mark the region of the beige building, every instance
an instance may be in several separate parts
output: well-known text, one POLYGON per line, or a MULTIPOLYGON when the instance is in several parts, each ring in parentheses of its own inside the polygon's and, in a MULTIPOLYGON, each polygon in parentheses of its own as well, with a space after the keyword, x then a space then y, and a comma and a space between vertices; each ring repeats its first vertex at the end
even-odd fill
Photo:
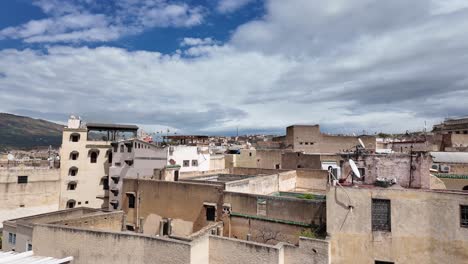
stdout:
POLYGON ((2 222, 5 220, 48 212, 54 211, 58 209, 59 196, 60 190, 60 170, 53 166, 49 167, 49 162, 40 163, 45 166, 32 167, 31 163, 15 162, 14 165, 8 164, 4 166, 0 167, 0 229, 2 226, 2 222))
POLYGON ((85 125, 81 124, 80 119, 69 119, 68 127, 64 129, 63 133, 62 146, 60 152, 61 162, 60 204, 59 208, 73 208, 77 206, 85 206, 95 208, 107 208, 109 194, 108 181, 110 161, 112 161, 111 142, 121 139, 135 138, 139 127, 133 125, 97 124, 89 123, 85 125))
POLYGON ((330 188, 327 194, 327 230, 331 245, 331 263, 337 263, 341 264, 352 263, 372 264, 377 263, 444 263, 459 264, 466 263, 468 256, 468 193, 445 191, 434 191, 421 189, 391 188, 380 188, 367 185, 358 187, 330 188))
POLYGON ((359 138, 364 142, 366 149, 375 151, 376 147, 376 137, 372 136, 352 136, 332 135, 321 133, 319 125, 293 125, 286 128, 286 135, 284 138, 284 145, 288 148, 292 148, 294 152, 301 151, 307 154, 314 153, 337 153, 355 149, 355 147, 359 145, 358 138, 359 138))
POLYGON ((224 155, 225 159, 225 168, 243 167, 244 168, 256 168, 257 166, 256 150, 254 149, 238 149, 240 150, 230 151, 224 155))
POLYGON ((306 171, 299 176, 294 171, 233 168, 224 171, 224 173, 208 175, 202 172, 200 176, 178 182, 143 179, 124 179, 123 192, 123 211, 108 212, 106 213, 87 208, 77 208, 32 218, 18 219, 6 223, 5 236, 15 236, 16 248, 20 249, 19 244, 26 244, 26 250, 32 248, 36 254, 60 258, 72 255, 74 264, 89 263, 181 263, 233 264, 237 263, 268 264, 272 263, 283 264, 323 264, 329 263, 329 255, 330 249, 328 240, 311 238, 300 236, 310 234, 325 222, 325 201, 323 196, 300 197, 303 193, 298 193, 295 189, 304 189, 313 181, 321 180, 326 183, 326 174, 312 179, 306 171))

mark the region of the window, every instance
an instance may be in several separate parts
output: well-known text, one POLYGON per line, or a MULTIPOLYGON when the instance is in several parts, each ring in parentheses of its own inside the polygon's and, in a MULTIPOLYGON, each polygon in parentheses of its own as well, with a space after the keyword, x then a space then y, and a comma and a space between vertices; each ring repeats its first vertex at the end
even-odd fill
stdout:
POLYGON ((375 264, 394 264, 394 262, 383 261, 379 261, 377 260, 376 259, 375 264))
POLYGON ((214 206, 205 206, 206 210, 206 220, 209 221, 215 221, 216 209, 214 206))
POLYGON ((111 151, 106 152, 108 153, 108 163, 111 164, 112 164, 112 160, 113 156, 111 155, 113 155, 111 151))
POLYGON ((120 145, 120 152, 123 153, 124 151, 124 145, 122 145, 124 144, 120 145))
POLYGON ((365 168, 358 168, 359 174, 360 172, 361 177, 364 177, 365 175, 365 168))
POLYGON ((128 203, 128 208, 135 208, 135 194, 131 193, 127 193, 128 203))
POLYGON ((460 205, 460 223, 461 227, 463 227, 468 228, 468 205, 460 205))
POLYGON ((27 251, 32 251, 32 244, 28 243, 27 247, 27 251))
POLYGON ((68 182, 67 189, 68 190, 75 190, 77 186, 77 183, 75 182, 70 182, 69 184, 68 182))
POLYGON ((71 167, 69 170, 69 176, 76 176, 78 172, 78 168, 76 167, 71 167))
POLYGON ((70 141, 73 142, 78 142, 80 138, 80 134, 74 133, 70 135, 70 141))
POLYGON ((121 163, 120 162, 116 162, 114 165, 117 167, 120 167, 121 165, 121 163))
POLYGON ((103 190, 109 190, 109 181, 108 177, 106 177, 102 179, 103 190))
POLYGON ((250 158, 252 155, 252 153, 250 151, 249 154, 250 158))
POLYGON ((280 164, 276 164, 275 167, 275 169, 280 169, 280 164))
POLYGON ((309 142, 305 142, 305 145, 309 145, 309 142))
POLYGON ((14 245, 16 244, 16 234, 13 233, 9 233, 9 235, 8 240, 9 244, 14 245))
POLYGON ((190 165, 190 161, 188 160, 183 160, 183 167, 189 167, 190 165))
POLYGON ((66 208, 70 209, 75 207, 76 203, 76 201, 74 200, 68 200, 66 206, 66 208))
POLYGON ((391 231, 391 207, 390 200, 382 199, 372 199, 372 231, 391 231))
POLYGON ((134 145, 127 145, 127 152, 130 153, 132 152, 132 146, 134 145))
POLYGON ((28 183, 28 176, 18 176, 17 181, 18 184, 24 184, 28 183))
POLYGON ((266 199, 257 198, 257 215, 264 216, 268 215, 267 214, 267 203, 266 199))
POLYGON ((192 160, 192 166, 198 166, 198 160, 192 160))
POLYGON ((125 160, 125 162, 128 166, 132 166, 134 162, 133 160, 125 160))
POLYGON ((94 151, 92 153, 91 151, 90 158, 90 162, 93 163, 97 163, 98 152, 94 151))
POLYGON ((128 231, 135 231, 135 229, 134 225, 126 225, 127 232, 128 231))
POLYGON ((79 156, 79 153, 76 151, 74 151, 70 153, 70 160, 77 160, 79 156))
POLYGON ((303 145, 303 142, 298 143, 301 145, 303 145))

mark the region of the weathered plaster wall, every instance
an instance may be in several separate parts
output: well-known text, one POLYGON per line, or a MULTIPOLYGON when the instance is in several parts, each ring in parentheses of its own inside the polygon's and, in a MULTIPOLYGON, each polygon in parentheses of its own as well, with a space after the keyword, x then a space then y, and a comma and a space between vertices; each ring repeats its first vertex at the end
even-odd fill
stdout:
POLYGON ((257 149, 256 152, 257 166, 255 167, 259 168, 272 169, 277 169, 281 168, 281 157, 284 150, 278 149, 257 149))
POLYGON ((321 169, 321 156, 318 154, 306 154, 299 152, 292 152, 290 153, 284 153, 282 156, 281 160, 282 168, 285 169, 310 168, 308 169, 321 169))
POLYGON ((87 215, 76 218, 54 222, 49 224, 65 225, 65 226, 86 228, 90 229, 94 229, 104 231, 115 231, 117 232, 122 230, 123 217, 124 215, 123 211, 117 211, 119 212, 106 213, 102 213, 87 215))
POLYGON ((217 205, 217 215, 219 220, 221 215, 223 188, 222 186, 179 182, 171 182, 152 180, 148 180, 124 179, 123 193, 130 192, 137 193, 140 198, 140 204, 135 206, 135 208, 128 208, 128 197, 124 194, 122 208, 126 214, 128 223, 136 224, 137 215, 145 219, 151 214, 158 215, 165 218, 179 219, 193 223, 193 232, 197 231, 207 224, 206 217, 206 210, 203 203, 212 203, 217 205), (139 212, 136 211, 139 207, 139 212))
POLYGON ((225 192, 224 198, 224 202, 231 205, 232 212, 253 216, 257 216, 257 207, 259 201, 264 201, 266 209, 265 217, 273 219, 278 219, 309 224, 313 223, 318 225, 321 222, 325 222, 326 213, 325 206, 325 200, 315 200, 301 199, 289 197, 271 196, 249 194, 241 193, 225 192))
POLYGON ((114 232, 106 232, 84 229, 73 229, 65 227, 42 225, 34 227, 33 236, 33 249, 35 254, 60 258, 68 256, 74 256, 73 264, 81 264, 98 263, 105 264, 134 263, 151 264, 156 263, 179 264, 195 263, 191 261, 191 254, 190 243, 163 238, 114 232))
POLYGON ((209 250, 210 254, 209 259, 209 264, 237 264, 241 263, 246 264, 278 264, 283 263, 283 255, 282 248, 278 247, 265 245, 234 239, 225 238, 225 237, 210 236, 209 250))
POLYGON ((342 188, 331 188, 327 195, 327 231, 330 236, 332 263, 357 263, 370 264, 377 260, 399 263, 451 263, 458 264, 465 263, 468 258, 468 229, 460 226, 460 204, 468 205, 468 195, 459 193, 440 192, 423 190, 386 188, 345 188, 351 199, 351 203, 342 188), (372 198, 385 199, 391 199, 391 232, 373 232, 371 225, 371 210, 372 198), (355 208, 351 211, 347 208, 350 204, 355 208))
POLYGON ((444 178, 438 178, 445 184, 446 188, 446 189, 455 190, 463 190, 464 187, 468 186, 468 179, 462 179, 444 178))
POLYGON ((225 160, 224 155, 212 155, 211 154, 210 159, 209 171, 218 170, 226 169, 225 168, 225 160))
POLYGON ((324 170, 302 169, 297 169, 296 172, 297 176, 296 185, 297 190, 298 189, 313 190, 325 191, 327 187, 328 181, 328 171, 324 170))
POLYGON ((330 260, 330 245, 328 240, 315 239, 300 237, 298 246, 284 245, 284 264, 328 264, 330 260))

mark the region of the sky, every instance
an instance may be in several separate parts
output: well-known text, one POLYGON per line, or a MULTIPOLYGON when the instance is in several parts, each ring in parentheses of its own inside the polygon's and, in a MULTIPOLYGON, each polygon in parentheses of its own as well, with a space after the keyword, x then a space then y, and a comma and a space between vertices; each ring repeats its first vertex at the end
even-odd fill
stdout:
POLYGON ((137 124, 149 131, 167 129, 177 133, 230 134, 238 129, 242 133, 284 133, 285 127, 294 124, 320 124, 323 130, 330 133, 352 133, 399 132, 421 130, 448 117, 468 115, 468 0, 326 0, 201 0, 181 1, 159 0, 110 0, 106 1, 80 0, 0 0, 0 111, 65 123, 71 113, 89 122, 126 123, 137 124))

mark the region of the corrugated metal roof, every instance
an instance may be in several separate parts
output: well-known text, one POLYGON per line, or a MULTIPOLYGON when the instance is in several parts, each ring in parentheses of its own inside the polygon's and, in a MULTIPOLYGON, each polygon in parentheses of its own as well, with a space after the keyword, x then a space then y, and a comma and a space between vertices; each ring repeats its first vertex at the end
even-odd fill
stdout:
POLYGON ((60 259, 49 257, 34 256, 33 251, 29 251, 21 253, 13 252, 4 252, 0 251, 0 264, 8 263, 9 264, 30 264, 34 263, 49 264, 61 264, 70 263, 73 259, 73 257, 68 257, 60 259))
POLYGON ((468 152, 430 152, 431 156, 433 157, 433 161, 437 163, 468 163, 468 152))

